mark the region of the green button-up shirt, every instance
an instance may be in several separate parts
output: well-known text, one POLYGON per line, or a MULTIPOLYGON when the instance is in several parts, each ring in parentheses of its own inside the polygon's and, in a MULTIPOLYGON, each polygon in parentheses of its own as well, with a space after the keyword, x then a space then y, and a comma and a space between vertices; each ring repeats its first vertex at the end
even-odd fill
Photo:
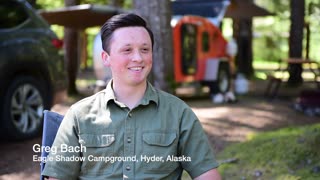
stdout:
POLYGON ((159 90, 154 89, 152 85, 148 84, 147 89, 143 98, 139 104, 131 110, 122 103, 117 101, 110 82, 106 89, 90 97, 84 99, 71 106, 69 110, 65 116, 59 129, 50 153, 44 170, 42 174, 64 180, 77 179, 159 179, 180 179, 183 169, 184 169, 194 178, 211 169, 215 168, 219 165, 215 160, 206 136, 197 117, 190 108, 181 100, 174 96, 159 90))

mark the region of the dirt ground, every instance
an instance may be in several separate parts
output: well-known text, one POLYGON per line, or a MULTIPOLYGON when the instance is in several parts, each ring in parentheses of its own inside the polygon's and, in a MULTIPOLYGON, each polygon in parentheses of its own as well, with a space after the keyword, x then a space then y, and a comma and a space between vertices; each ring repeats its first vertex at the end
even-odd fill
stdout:
MULTIPOLYGON (((250 83, 250 92, 246 95, 239 97, 239 102, 232 104, 226 104, 216 105, 211 103, 209 97, 189 98, 183 98, 192 108, 199 118, 209 138, 211 144, 214 148, 216 152, 221 152, 228 144, 244 141, 248 135, 255 133, 272 130, 289 126, 297 126, 320 122, 320 118, 307 116, 301 113, 294 111, 291 107, 294 98, 300 89, 294 89, 289 91, 285 88, 281 89, 279 97, 273 100, 264 97, 263 92, 266 86, 266 82, 262 81, 258 81, 250 83)), ((19 180, 17 179, 31 180, 38 179, 40 172, 39 163, 33 160, 33 155, 39 155, 39 153, 33 151, 34 144, 41 144, 41 138, 36 138, 31 140, 20 142, 0 142, 1 147, 0 150, 1 157, 0 162, 0 180, 19 180)), ((55 105, 51 110, 64 114, 72 102, 66 102, 55 105)))

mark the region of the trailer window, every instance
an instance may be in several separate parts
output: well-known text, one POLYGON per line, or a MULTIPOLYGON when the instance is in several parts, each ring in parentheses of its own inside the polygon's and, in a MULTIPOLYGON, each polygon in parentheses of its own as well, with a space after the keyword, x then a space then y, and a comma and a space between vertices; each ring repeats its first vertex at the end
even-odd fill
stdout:
POLYGON ((181 64, 183 73, 187 75, 195 74, 197 67, 197 38, 196 40, 197 34, 197 28, 195 25, 189 24, 183 24, 181 28, 181 42, 182 46, 181 47, 182 49, 181 54, 182 58, 182 62, 181 64))
POLYGON ((208 52, 210 48, 209 39, 209 33, 207 32, 203 32, 202 35, 202 51, 204 52, 208 52))

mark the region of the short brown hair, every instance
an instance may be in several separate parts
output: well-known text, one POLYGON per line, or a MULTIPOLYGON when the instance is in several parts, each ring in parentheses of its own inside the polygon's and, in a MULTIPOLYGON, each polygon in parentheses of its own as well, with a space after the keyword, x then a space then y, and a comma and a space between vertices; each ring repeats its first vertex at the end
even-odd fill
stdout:
POLYGON ((153 47, 154 41, 153 33, 147 26, 147 24, 145 20, 139 16, 135 14, 131 13, 127 14, 119 14, 112 17, 104 23, 100 30, 102 43, 102 48, 108 53, 110 53, 110 42, 113 32, 118 29, 124 27, 144 27, 148 32, 152 43, 152 47, 153 47))

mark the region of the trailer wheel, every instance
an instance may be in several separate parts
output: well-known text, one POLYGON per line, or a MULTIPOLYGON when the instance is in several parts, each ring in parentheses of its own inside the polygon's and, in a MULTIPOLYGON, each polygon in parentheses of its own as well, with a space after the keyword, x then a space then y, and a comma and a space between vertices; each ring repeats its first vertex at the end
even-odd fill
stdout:
POLYGON ((217 81, 217 91, 221 93, 227 93, 225 92, 229 91, 231 83, 231 78, 230 71, 228 63, 221 63, 219 66, 217 81))
POLYGON ((231 76, 229 67, 228 63, 224 62, 222 62, 219 64, 219 68, 217 74, 217 79, 214 81, 202 81, 201 84, 205 86, 208 86, 210 90, 210 94, 213 95, 220 93, 224 94, 225 93, 229 91, 231 84, 231 76))

